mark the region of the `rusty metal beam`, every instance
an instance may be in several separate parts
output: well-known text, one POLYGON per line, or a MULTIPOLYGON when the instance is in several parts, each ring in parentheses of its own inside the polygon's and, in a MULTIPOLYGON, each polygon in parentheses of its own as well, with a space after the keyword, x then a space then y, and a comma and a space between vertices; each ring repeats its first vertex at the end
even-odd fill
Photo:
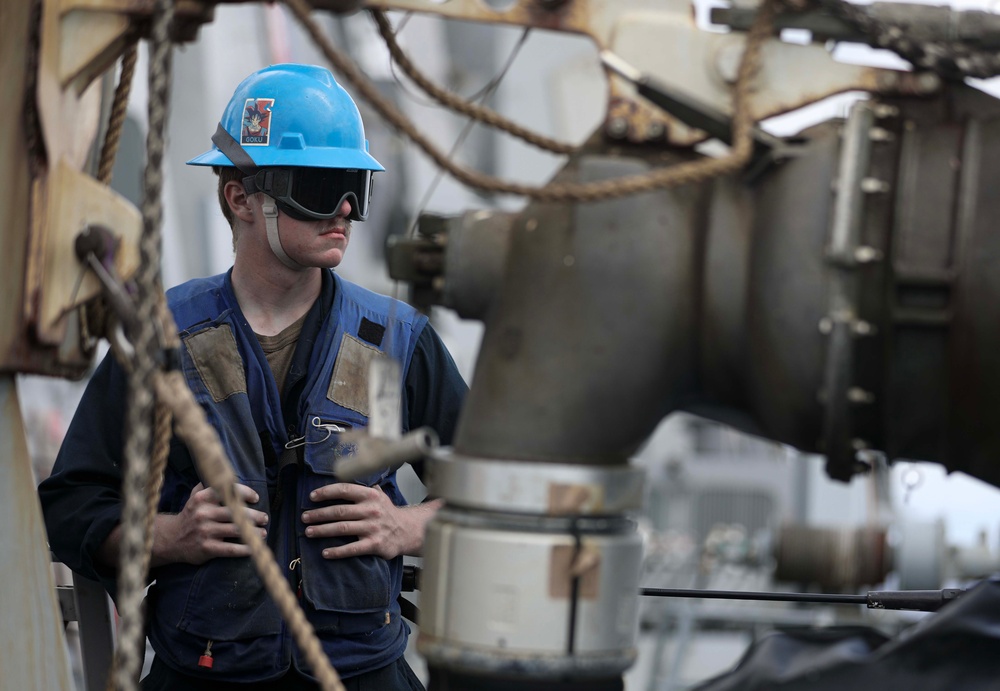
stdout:
POLYGON ((54 691, 73 691, 72 678, 41 511, 37 496, 13 375, 0 373, 0 513, 0 552, 3 556, 0 571, 3 586, 0 591, 0 667, 3 671, 3 687, 13 689, 44 689, 54 691))

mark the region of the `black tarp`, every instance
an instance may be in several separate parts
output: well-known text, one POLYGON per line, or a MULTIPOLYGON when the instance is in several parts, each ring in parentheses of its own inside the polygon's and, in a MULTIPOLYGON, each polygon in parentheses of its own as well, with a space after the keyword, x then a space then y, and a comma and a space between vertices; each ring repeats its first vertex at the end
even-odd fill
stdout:
POLYGON ((867 626, 781 629, 764 635, 750 647, 735 669, 695 686, 696 691, 965 691, 1000 690, 1000 575, 984 581, 934 614, 922 619, 892 639, 867 626))

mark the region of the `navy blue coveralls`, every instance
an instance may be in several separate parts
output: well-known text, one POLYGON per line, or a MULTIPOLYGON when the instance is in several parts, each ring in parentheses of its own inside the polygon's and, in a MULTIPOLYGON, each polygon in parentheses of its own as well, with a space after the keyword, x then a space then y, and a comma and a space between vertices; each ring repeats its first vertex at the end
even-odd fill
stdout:
MULTIPOLYGON (((334 560, 323 559, 322 549, 344 543, 344 538, 306 539, 300 513, 317 506, 307 498, 311 490, 334 481, 333 464, 337 456, 352 452, 337 432, 367 425, 367 364, 382 351, 403 363, 403 429, 429 425, 449 445, 466 387, 452 360, 425 318, 404 303, 367 291, 325 270, 321 294, 306 317, 281 396, 259 343, 235 300, 229 274, 191 281, 167 292, 182 340, 181 357, 185 377, 232 460, 239 482, 254 488, 261 500, 253 507, 269 514, 268 542, 286 573, 333 664, 344 678, 380 669, 403 655, 408 633, 396 601, 401 585, 402 557, 388 561, 373 555, 334 560)), ((155 569, 148 601, 149 638, 158 658, 175 671, 219 681, 249 682, 280 678, 291 668, 309 671, 248 558, 216 558, 199 566, 177 563, 155 569), (209 671, 196 665, 210 640, 214 664, 209 671)), ((121 517, 121 429, 125 386, 123 371, 108 356, 95 372, 69 429, 51 475, 39 488, 52 550, 69 568, 101 581, 114 594, 114 574, 95 562, 97 552, 121 517)), ((159 511, 179 513, 199 479, 185 445, 173 439, 159 511)), ((380 488, 398 505, 405 504, 393 474, 379 473, 359 481, 380 488)))

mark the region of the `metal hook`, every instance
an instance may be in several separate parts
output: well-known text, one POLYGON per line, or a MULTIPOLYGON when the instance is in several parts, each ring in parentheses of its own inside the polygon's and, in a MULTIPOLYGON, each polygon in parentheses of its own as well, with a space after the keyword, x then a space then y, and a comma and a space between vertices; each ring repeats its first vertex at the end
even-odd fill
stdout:
POLYGON ((333 422, 324 423, 319 416, 313 416, 309 422, 315 429, 319 429, 326 432, 326 436, 321 439, 313 441, 307 441, 305 435, 289 440, 285 445, 284 449, 293 449, 301 446, 324 443, 331 437, 334 432, 341 433, 348 431, 349 427, 333 422))

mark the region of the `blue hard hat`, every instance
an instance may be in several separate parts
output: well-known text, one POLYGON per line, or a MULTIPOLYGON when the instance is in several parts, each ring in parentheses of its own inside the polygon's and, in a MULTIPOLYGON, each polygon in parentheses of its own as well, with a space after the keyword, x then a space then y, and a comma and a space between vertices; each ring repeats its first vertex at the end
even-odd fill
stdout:
MULTIPOLYGON (((360 112, 350 95, 337 83, 329 70, 318 66, 297 64, 277 64, 254 72, 239 84, 227 106, 220 124, 250 157, 257 167, 295 167, 384 171, 383 166, 369 154, 360 112)), ((189 165, 232 167, 236 164, 214 145, 210 150, 188 161, 189 165)))

